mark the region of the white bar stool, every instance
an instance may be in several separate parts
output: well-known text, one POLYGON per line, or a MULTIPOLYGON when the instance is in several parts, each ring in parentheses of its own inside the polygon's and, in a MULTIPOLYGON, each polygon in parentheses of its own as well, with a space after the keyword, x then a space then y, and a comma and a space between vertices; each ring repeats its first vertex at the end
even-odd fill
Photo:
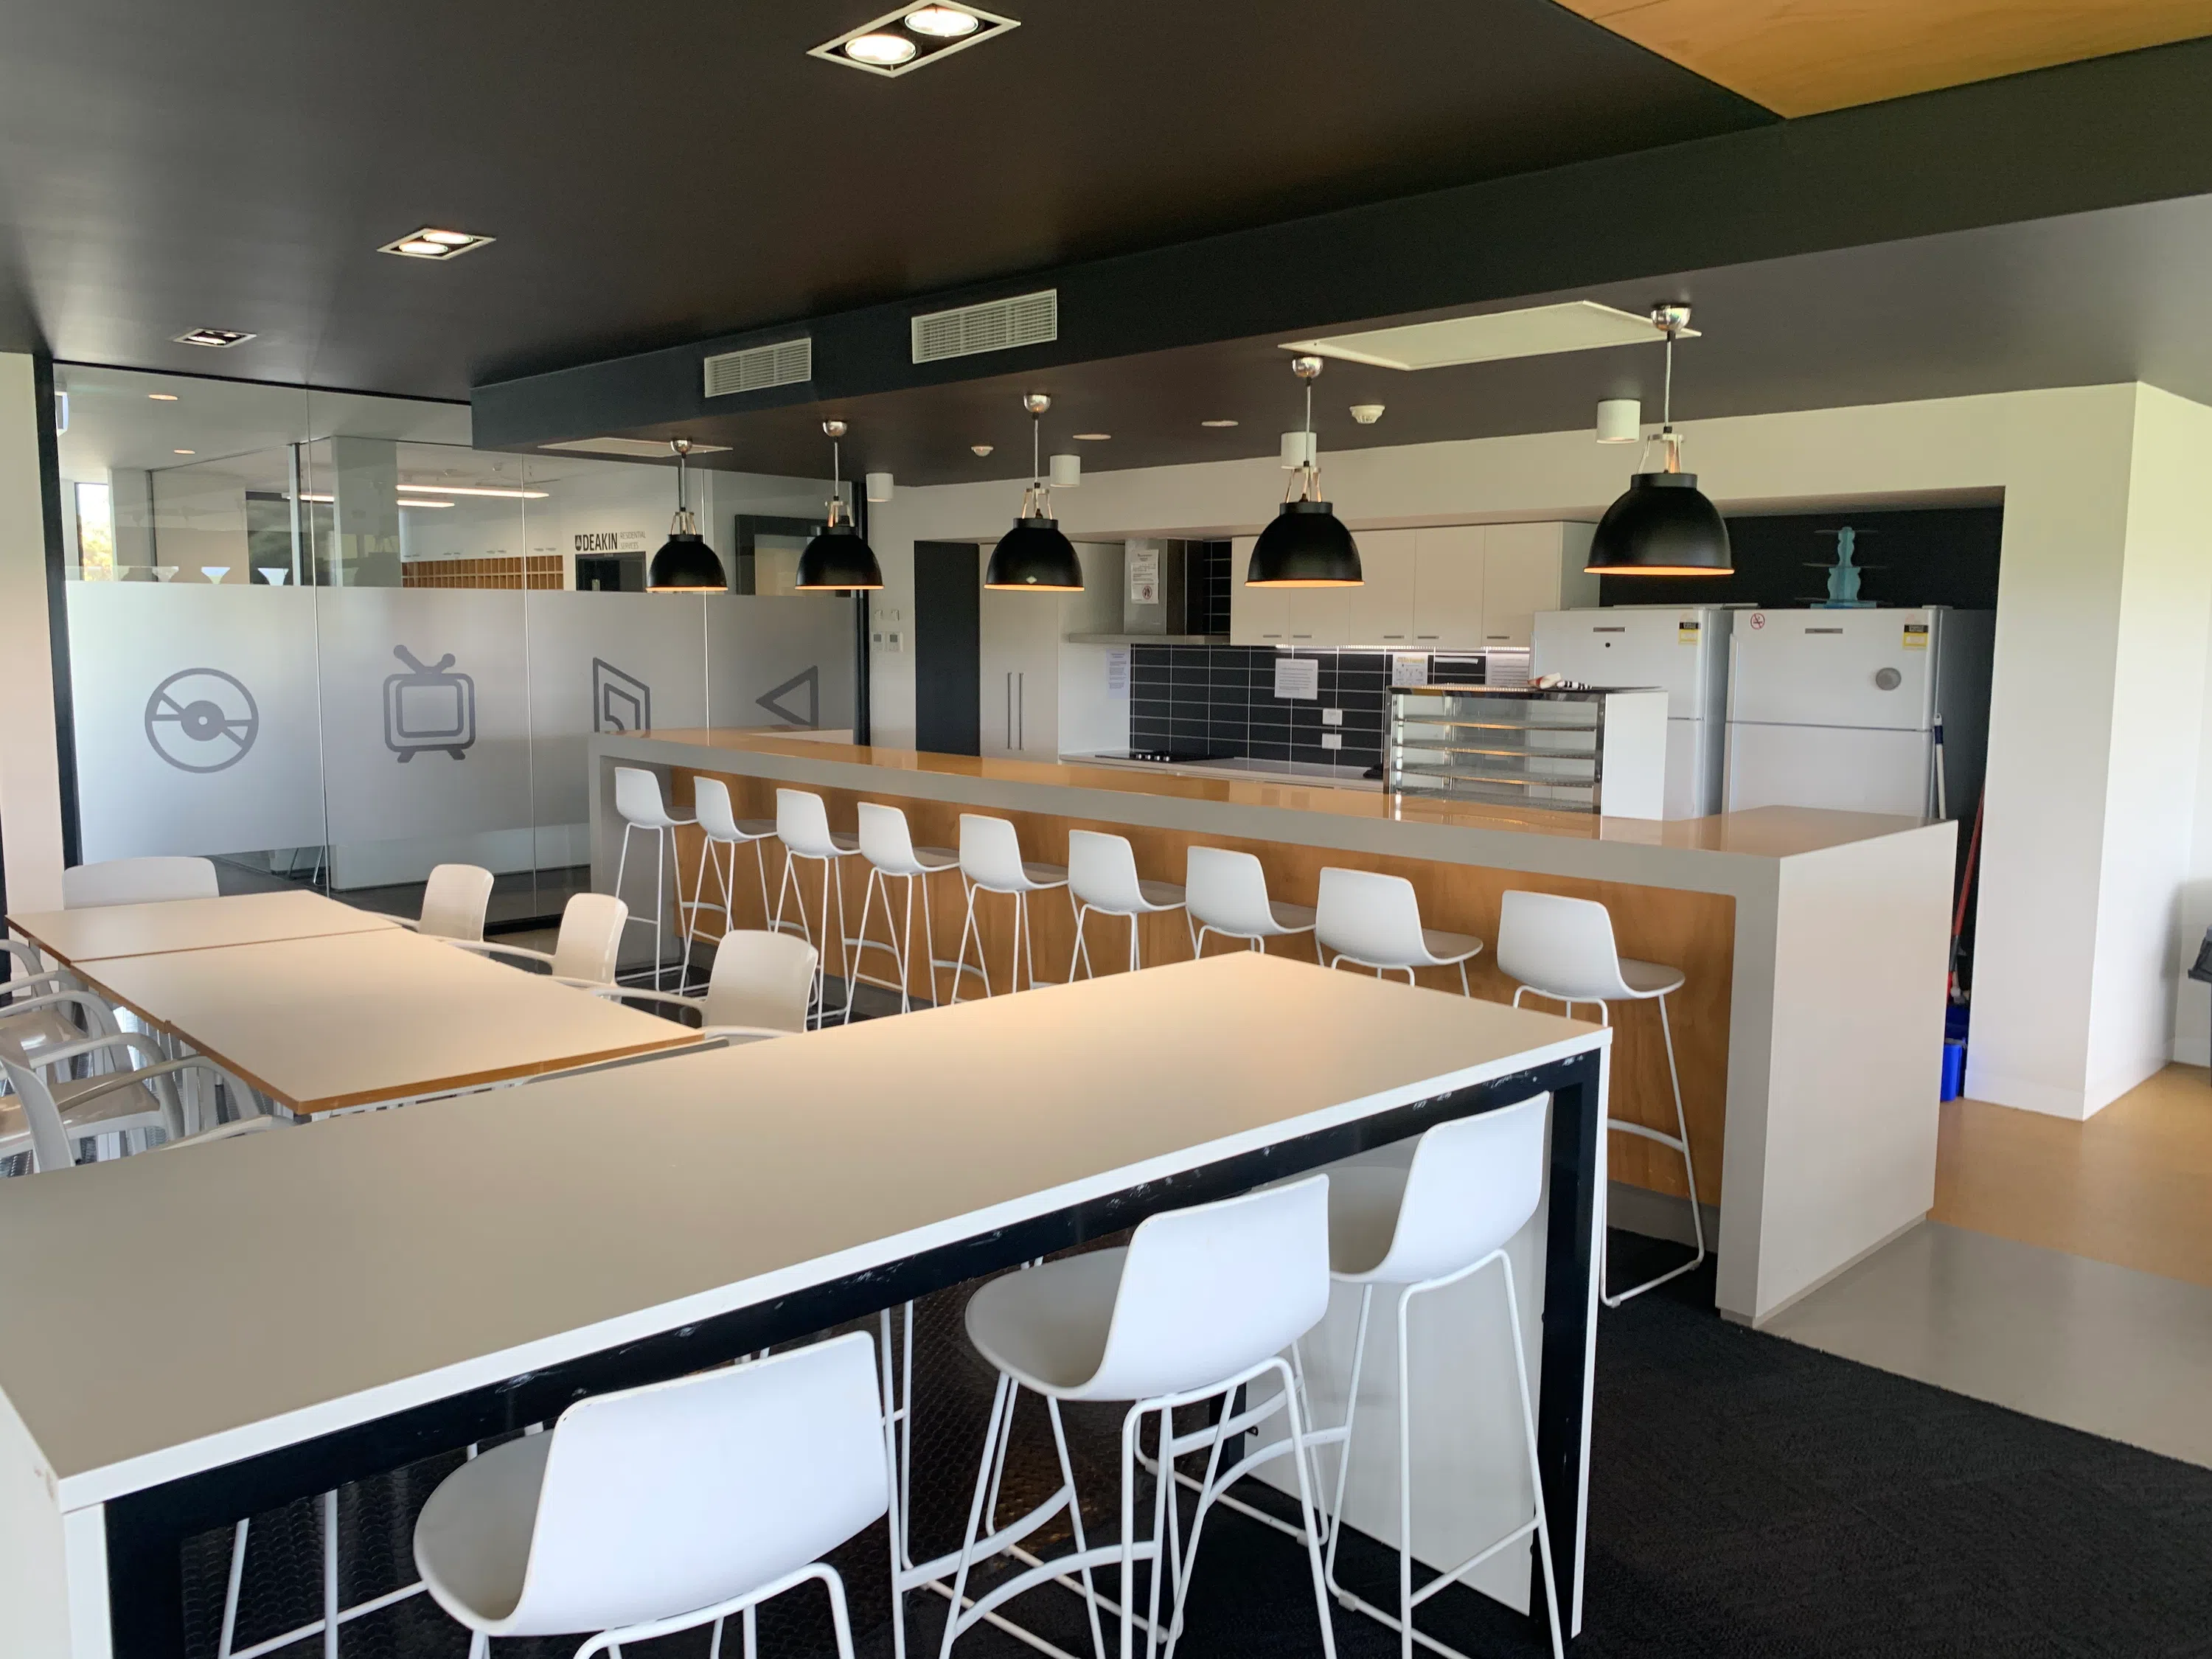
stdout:
POLYGON ((1134 972, 1140 968, 1139 936, 1141 917, 1183 909, 1185 902, 1184 886, 1139 878, 1131 843, 1121 836, 1077 830, 1068 836, 1068 885, 1075 908, 1075 937, 1067 977, 1072 983, 1079 960, 1085 977, 1095 977, 1084 935, 1085 919, 1092 913, 1127 918, 1129 924, 1128 969, 1134 972))
MULTIPOLYGON (((1335 1653, 1309 1472, 1309 1437, 1285 1351, 1327 1311, 1328 1176, 1316 1176, 1146 1218, 1125 1247, 1085 1252, 989 1281, 969 1301, 965 1323, 971 1344, 1000 1372, 968 1522, 957 1557, 941 1653, 948 1659, 957 1638, 984 1619, 1015 1630, 996 1610, 1011 1598, 1046 1582, 1080 1576, 1096 1652, 1105 1652, 1099 1610, 1119 1614, 1123 1659, 1142 1625, 1149 1654, 1164 1632, 1169 1659, 1181 1632, 1182 1606, 1206 1513, 1229 1486, 1272 1456, 1291 1453, 1325 1655, 1335 1653), (1060 1413, 1061 1401, 1133 1401, 1122 1419, 1119 1541, 1088 1546, 1060 1413), (1000 1479, 1018 1398, 1024 1388, 1044 1398, 1060 1461, 1061 1486, 1026 1515, 1001 1526, 996 1517, 1000 1479), (1170 1480, 1156 1480, 1151 1536, 1138 1537, 1134 1491, 1144 1419, 1156 1417, 1162 1462, 1203 1451, 1207 1460, 1186 1547, 1170 1480), (1064 1510, 1069 1516, 1074 1549, 1042 1562, 1017 1547, 1064 1510), (969 1603, 966 1580, 976 1565, 1010 1551, 1029 1565, 969 1603), (1288 1433, 1223 1468, 1224 1447, 1234 1455, 1246 1431, 1284 1412, 1288 1433), (1219 1399, 1220 1421, 1176 1436, 1172 1423, 1176 1407, 1219 1399), (1117 1566, 1119 1603, 1102 1595, 1091 1583, 1094 1568, 1117 1566), (1279 1390, 1237 1411, 1237 1391, 1270 1376, 1279 1390), (1147 1611, 1137 1613, 1134 1567, 1151 1563, 1147 1611), (1163 1581, 1172 1584, 1172 1622, 1162 1626, 1163 1581)), ((943 1562, 914 1571, 939 1577, 943 1562)), ((894 1583, 902 1614, 903 1577, 894 1583)))
POLYGON ((968 888, 966 912, 959 951, 955 965, 951 1001, 957 1001, 962 974, 968 972, 965 952, 969 934, 973 931, 978 951, 976 971, 983 979, 986 997, 993 994, 975 905, 978 891, 1012 895, 1015 902, 1015 931, 1010 954, 1010 990, 1018 991, 1024 967, 1032 989, 1036 983, 1028 903, 1030 894, 1066 887, 1069 871, 1063 866, 1024 860, 1017 831, 1011 820, 965 812, 960 817, 958 863, 968 888))
MULTIPOLYGON (((757 854, 763 927, 770 924, 771 910, 765 874, 765 842, 776 836, 775 823, 771 820, 736 818, 726 784, 719 779, 702 776, 694 779, 694 812, 703 838, 701 862, 690 902, 679 901, 679 909, 688 913, 687 937, 697 937, 699 912, 711 909, 722 915, 725 933, 735 925, 732 907, 737 848, 744 844, 753 844, 757 854), (704 902, 704 877, 710 866, 714 869, 721 896, 720 903, 704 902), (726 871, 720 854, 726 848, 729 853, 726 871)), ((688 984, 689 950, 685 960, 686 976, 679 981, 679 994, 688 984)))
MULTIPOLYGON (((862 953, 871 948, 891 953, 898 969, 901 1012, 911 1012, 910 977, 912 917, 916 882, 920 881, 925 933, 924 959, 930 968, 931 1000, 935 1000, 935 970, 945 964, 933 957, 933 933, 927 877, 959 867, 959 855, 948 848, 915 847, 904 811, 884 805, 863 802, 857 806, 859 848, 870 866, 854 957, 856 975, 862 953), (866 932, 871 904, 880 889, 891 939, 887 943, 869 940, 866 932), (903 924, 892 912, 888 882, 896 878, 904 883, 903 924)), ((844 1012, 845 1024, 851 1020, 852 997, 848 994, 844 1012)))
POLYGON ((1249 950, 1264 952, 1267 939, 1313 933, 1316 922, 1314 908, 1272 900, 1268 896, 1264 870, 1256 856, 1247 853, 1194 846, 1188 850, 1185 889, 1188 921, 1191 923, 1194 957, 1201 953, 1204 937, 1209 932, 1247 942, 1249 950))
POLYGON ((853 1659, 852 1637, 841 1576, 819 1558, 885 1515, 886 1489, 872 1340, 858 1332, 764 1359, 575 1402, 548 1431, 507 1441, 465 1462, 433 1492, 415 1523, 412 1555, 429 1595, 471 1632, 470 1659, 488 1659, 490 1638, 597 1631, 575 1656, 620 1655, 626 1644, 712 1624, 719 1653, 723 1620, 742 1614, 746 1655, 753 1654, 757 1604, 812 1579, 827 1590, 839 1659, 853 1659))
POLYGON ((1516 1291, 1506 1245, 1534 1214, 1543 1188, 1548 1094, 1437 1127, 1421 1135, 1409 1169, 1358 1164, 1330 1172, 1329 1216, 1332 1278, 1360 1287, 1359 1315, 1341 1425, 1309 1431, 1309 1443, 1340 1445, 1326 1565, 1328 1587, 1337 1600, 1400 1632, 1402 1659, 1411 1659, 1416 1644, 1457 1659, 1466 1656, 1413 1627, 1414 1609, 1517 1540, 1535 1534, 1555 1659, 1564 1659, 1564 1647, 1516 1291), (1412 1423, 1414 1403, 1409 1382, 1409 1322, 1414 1298, 1467 1279, 1495 1263, 1504 1281, 1505 1320, 1511 1336, 1528 1474, 1534 1495, 1533 1516, 1415 1592, 1413 1587, 1412 1423), (1395 1614, 1345 1590, 1334 1576, 1360 1378, 1375 1291, 1378 1285, 1396 1289, 1398 1601, 1395 1614))
MULTIPOLYGON (((659 989, 664 963, 664 908, 666 902, 667 866, 675 854, 675 828, 692 823, 692 819, 675 817, 667 808, 657 774, 640 768, 617 766, 615 770, 616 811, 623 822, 623 840, 614 890, 617 897, 623 894, 627 857, 633 833, 646 832, 656 841, 656 872, 654 900, 650 916, 634 909, 626 918, 624 926, 651 926, 654 935, 653 987, 659 989)), ((690 944, 679 904, 677 920, 687 963, 690 944)))
POLYGON ((1601 1267, 1601 1297, 1609 1309, 1698 1267, 1707 1254, 1666 998, 1686 983, 1686 975, 1672 967, 1620 957, 1608 910, 1597 902, 1532 891, 1510 890, 1502 896, 1498 961, 1500 970, 1517 982, 1513 1001, 1517 1007, 1523 994, 1559 1002, 1570 1014, 1577 1002, 1596 1004, 1602 1024, 1610 1024, 1609 1003, 1615 1000, 1656 1000, 1677 1120, 1676 1135, 1608 1115, 1606 1128, 1644 1138, 1678 1152, 1683 1161, 1695 1249, 1692 1260, 1615 1296, 1607 1292, 1601 1267))
POLYGON ((1457 966, 1464 994, 1472 995, 1465 964, 1485 948, 1475 937, 1422 927, 1414 889, 1407 879, 1390 875, 1327 866, 1321 872, 1316 921, 1317 952, 1326 954, 1328 967, 1347 961, 1383 972, 1405 971, 1413 984, 1415 967, 1457 966))
POLYGON ((816 977, 814 1024, 826 1024, 826 942, 833 935, 840 942, 841 974, 844 979, 848 1008, 852 994, 850 939, 845 935, 842 878, 836 874, 836 861, 860 852, 855 836, 830 830, 823 797, 811 792, 777 787, 775 833, 787 854, 770 928, 784 929, 783 906, 787 892, 798 900, 798 932, 821 953, 816 977), (822 941, 814 939, 794 863, 800 860, 818 860, 822 866, 822 941), (836 900, 836 933, 831 933, 830 910, 833 890, 836 900))

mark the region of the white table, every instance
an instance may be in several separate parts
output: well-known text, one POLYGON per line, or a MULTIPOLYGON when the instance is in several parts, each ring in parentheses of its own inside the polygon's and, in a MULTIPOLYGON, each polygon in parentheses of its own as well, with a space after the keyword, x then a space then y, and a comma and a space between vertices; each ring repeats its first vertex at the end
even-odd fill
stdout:
POLYGON ((0 1650, 91 1659, 170 1659, 182 1651, 180 1540, 213 1526, 513 1427, 553 1417, 576 1395, 683 1373, 1133 1224, 1149 1212, 1238 1192, 1548 1088, 1554 1097, 1542 1299, 1539 1440, 1564 1601, 1578 1619, 1607 1032, 1574 1021, 1237 953, 728 1050, 708 1051, 283 1133, 0 1183, 0 1261, 68 1261, 70 1273, 0 1273, 0 1650), (252 1262, 252 1273, 209 1273, 207 1261, 252 1262))
POLYGON ((307 891, 286 891, 30 913, 9 913, 9 925, 46 952, 71 967, 90 961, 271 941, 401 930, 394 920, 307 891))

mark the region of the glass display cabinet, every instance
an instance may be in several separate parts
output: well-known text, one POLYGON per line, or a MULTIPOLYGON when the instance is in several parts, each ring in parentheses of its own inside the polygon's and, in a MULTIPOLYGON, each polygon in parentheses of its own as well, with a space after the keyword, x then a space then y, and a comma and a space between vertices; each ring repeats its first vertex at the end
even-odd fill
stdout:
POLYGON ((1657 818, 1663 814, 1667 696, 1661 690, 1425 686, 1393 691, 1385 772, 1391 792, 1402 795, 1611 816, 1657 818))

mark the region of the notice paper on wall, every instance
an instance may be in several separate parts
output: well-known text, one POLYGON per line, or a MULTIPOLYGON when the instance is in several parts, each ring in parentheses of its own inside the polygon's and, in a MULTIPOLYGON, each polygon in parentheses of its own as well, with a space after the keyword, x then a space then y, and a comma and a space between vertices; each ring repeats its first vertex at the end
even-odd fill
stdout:
POLYGON ((1430 673, 1428 655, 1422 653, 1396 653, 1392 655, 1392 686, 1396 687, 1421 686, 1428 684, 1430 673))
POLYGON ((1106 695, 1109 700, 1126 701, 1129 697, 1131 653, 1129 648, 1109 648, 1105 654, 1106 695))
POLYGON ((1132 546, 1127 550, 1126 563, 1128 589, 1128 603, 1142 606, 1160 604, 1160 551, 1156 548, 1141 549, 1132 546))
POLYGON ((1318 659, 1278 655, 1274 664, 1273 695, 1279 699, 1318 701, 1318 659))

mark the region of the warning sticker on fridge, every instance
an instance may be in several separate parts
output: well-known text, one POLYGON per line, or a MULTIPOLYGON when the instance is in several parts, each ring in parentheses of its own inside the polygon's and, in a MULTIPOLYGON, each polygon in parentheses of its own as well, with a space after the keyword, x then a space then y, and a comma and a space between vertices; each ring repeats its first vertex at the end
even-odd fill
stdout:
POLYGON ((1907 623, 1903 625, 1902 647, 1910 650, 1925 650, 1929 645, 1929 626, 1924 623, 1907 623))
POLYGON ((1694 645, 1699 643, 1701 636, 1701 623, 1696 619, 1685 619, 1678 623, 1678 643, 1694 645))

